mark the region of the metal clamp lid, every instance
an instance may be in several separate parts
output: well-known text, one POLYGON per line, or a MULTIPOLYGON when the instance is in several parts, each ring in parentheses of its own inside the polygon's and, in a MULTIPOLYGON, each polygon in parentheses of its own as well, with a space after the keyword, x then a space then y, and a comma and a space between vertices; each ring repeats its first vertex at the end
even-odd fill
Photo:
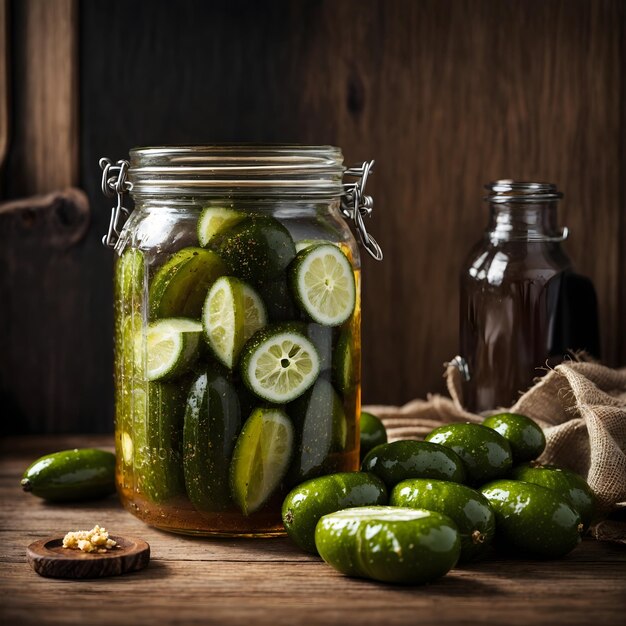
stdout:
POLYGON ((365 188, 369 174, 373 171, 375 160, 363 162, 360 166, 348 168, 343 175, 357 177, 359 179, 352 183, 344 183, 344 193, 341 204, 341 210, 344 217, 351 218, 354 222, 362 245, 373 258, 379 261, 383 260, 383 253, 381 247, 367 231, 364 220, 365 215, 370 217, 373 210, 373 197, 364 194, 365 188))
MULTIPOLYGON (((359 166, 349 168, 344 172, 344 176, 357 177, 356 181, 343 184, 344 193, 341 200, 341 211, 343 216, 353 220, 361 243, 370 255, 375 259, 380 261, 384 258, 380 245, 367 231, 364 218, 371 215, 373 208, 373 198, 364 192, 369 174, 373 171, 374 161, 365 161, 359 166)), ((107 233, 102 239, 102 243, 109 248, 115 248, 120 235, 124 220, 130 215, 130 211, 123 206, 124 194, 132 189, 132 183, 127 179, 129 166, 128 160, 119 160, 114 164, 109 158, 101 158, 99 164, 102 171, 101 187, 103 194, 107 197, 117 197, 116 206, 112 207, 110 221, 107 233)))
POLYGON ((122 214, 126 218, 130 215, 130 211, 123 206, 123 201, 124 193, 130 190, 132 187, 131 183, 127 180, 127 174, 129 162, 125 160, 118 160, 114 166, 109 158, 100 158, 99 165, 102 170, 101 189, 103 194, 107 197, 117 197, 116 206, 112 207, 110 220, 107 234, 102 237, 102 244, 110 248, 115 248, 121 233, 122 221, 122 214))

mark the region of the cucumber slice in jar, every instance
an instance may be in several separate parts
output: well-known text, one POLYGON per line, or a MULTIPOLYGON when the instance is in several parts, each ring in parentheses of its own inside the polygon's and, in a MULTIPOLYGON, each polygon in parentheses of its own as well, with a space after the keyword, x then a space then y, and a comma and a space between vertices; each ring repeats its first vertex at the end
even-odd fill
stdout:
POLYGON ((199 321, 185 318, 170 318, 156 321, 149 324, 145 332, 141 329, 136 337, 135 349, 137 353, 136 361, 145 363, 145 378, 150 381, 172 379, 186 372, 198 357, 202 327, 199 321), (143 358, 145 349, 145 361, 143 358))
POLYGON ((329 381, 320 377, 312 388, 288 406, 287 411, 292 419, 295 427, 295 452, 290 472, 290 482, 297 485, 305 480, 333 471, 328 465, 330 453, 342 451, 345 447, 347 435, 347 423, 341 400, 329 381))
POLYGON ((183 445, 183 458, 186 489, 189 498, 198 511, 222 511, 232 504, 230 492, 230 463, 236 440, 242 425, 240 402, 233 384, 224 376, 210 369, 199 374, 192 384, 187 400, 184 422, 183 445))
POLYGON ((129 312, 140 307, 142 302, 143 294, 145 267, 145 263, 143 255, 140 250, 133 248, 127 248, 117 260, 115 273, 116 293, 116 297, 122 310, 129 312))
POLYGON ((239 223, 245 218, 245 214, 230 208, 220 207, 206 207, 202 212, 198 221, 197 232, 199 242, 202 247, 206 247, 222 233, 239 223))
POLYGON ((315 322, 329 326, 339 326, 352 315, 356 301, 356 287, 352 265, 346 256, 338 247, 331 244, 323 244, 306 248, 299 253, 290 269, 291 285, 298 305, 315 322))
POLYGON ((236 443, 231 466, 231 489, 234 500, 245 515, 249 515, 262 508, 275 492, 285 477, 293 452, 294 430, 288 415, 279 409, 259 408, 253 412, 244 425, 236 443))
POLYGON ((139 491, 149 500, 156 503, 162 503, 185 492, 182 453, 183 424, 186 398, 189 382, 186 377, 174 383, 168 382, 148 382, 133 391, 133 423, 132 440, 126 443, 133 455, 135 475, 139 491))
POLYGON ((265 327, 256 333, 246 344, 242 352, 240 367, 242 378, 247 387, 260 398, 276 404, 283 404, 294 400, 310 388, 318 377, 320 365, 319 357, 313 344, 299 329, 297 325, 284 324, 265 327))
POLYGON ((267 317, 264 305, 258 294, 248 285, 233 276, 226 276, 218 279, 212 286, 207 295, 203 310, 203 325, 205 336, 209 345, 218 359, 229 369, 233 369, 238 359, 245 342, 258 330, 267 324, 267 317))
POLYGON ((220 244, 220 255, 231 268, 233 274, 243 280, 248 281, 256 285, 273 281, 281 277, 296 255, 294 243, 288 230, 277 219, 270 217, 250 217, 232 227, 224 236, 220 244))
POLYGON ((152 319, 174 317, 183 317, 200 318, 204 301, 209 288, 218 277, 226 273, 226 267, 218 255, 210 250, 197 247, 189 247, 180 250, 158 269, 152 281, 149 292, 149 299, 150 315, 152 319))
POLYGON ((340 393, 345 395, 353 386, 354 372, 354 357, 352 348, 353 340, 352 334, 349 328, 344 328, 340 334, 333 354, 332 365, 332 374, 334 383, 337 389, 340 393))

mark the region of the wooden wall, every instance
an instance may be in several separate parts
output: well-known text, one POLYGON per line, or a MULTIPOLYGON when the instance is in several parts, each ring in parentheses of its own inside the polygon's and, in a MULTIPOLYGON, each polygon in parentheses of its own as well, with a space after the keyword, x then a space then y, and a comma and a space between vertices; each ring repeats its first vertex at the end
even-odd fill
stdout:
MULTIPOLYGON (((364 401, 397 404, 442 388, 442 365, 457 349, 457 275, 464 256, 486 225, 482 184, 499 177, 556 181, 567 196, 561 206, 561 220, 572 232, 567 248, 582 272, 594 279, 599 297, 605 358, 611 364, 626 363, 626 273, 626 190, 625 3, 618 0, 303 0, 193 2, 92 0, 77 4, 79 145, 80 182, 91 204, 91 228, 79 243, 38 260, 45 273, 25 291, 19 287, 30 263, 26 242, 15 238, 1 244, 12 260, 11 281, 0 281, 10 301, 19 290, 19 303, 0 319, 0 347, 11 345, 0 358, 0 412, 10 407, 14 430, 110 431, 112 424, 111 273, 113 256, 98 243, 108 220, 108 204, 99 194, 99 156, 125 157, 130 147, 140 144, 235 141, 329 143, 342 146, 348 163, 374 157, 378 162, 369 190, 375 197, 375 214, 370 225, 386 254, 380 265, 364 255, 364 401), (42 343, 41 321, 62 338, 42 343)), ((16 131, 4 177, 5 197, 13 198, 53 189, 33 189, 23 173, 29 162, 28 139, 16 131)), ((12 2, 10 14, 11 52, 23 58, 24 9, 12 2)), ((12 125, 19 130, 26 76, 14 71, 12 125)), ((36 105, 45 112, 53 101, 45 98, 36 105)))

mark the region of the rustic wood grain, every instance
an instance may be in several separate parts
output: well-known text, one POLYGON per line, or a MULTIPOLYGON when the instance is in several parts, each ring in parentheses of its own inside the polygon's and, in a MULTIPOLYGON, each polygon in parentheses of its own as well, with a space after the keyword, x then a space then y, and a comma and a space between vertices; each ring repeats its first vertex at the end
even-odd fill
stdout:
MULTIPOLYGON (((370 227, 385 249, 385 262, 378 264, 364 255, 363 364, 365 402, 399 403, 443 388, 442 363, 456 353, 458 317, 457 276, 464 257, 487 223, 487 206, 482 201, 484 182, 502 177, 556 181, 566 194, 559 213, 572 234, 567 246, 579 269, 595 281, 600 301, 604 354, 608 363, 624 362, 626 355, 617 343, 624 314, 617 306, 623 286, 619 281, 622 149, 620 139, 622 102, 620 88, 625 61, 620 46, 624 8, 621 2, 555 1, 348 1, 339 2, 227 3, 212 8, 196 3, 182 4, 175 17, 164 3, 152 3, 149 19, 138 5, 121 9, 104 2, 92 2, 83 14, 85 42, 83 163, 85 173, 102 153, 118 157, 132 144, 240 140, 333 143, 343 147, 348 163, 374 157, 378 165, 370 183, 376 206, 370 227), (116 84, 118 98, 133 103, 122 117, 108 114, 108 101, 88 97, 96 93, 95 78, 116 84), (155 32, 168 31, 167 45, 133 36, 147 18, 155 32), (125 71, 98 52, 106 48, 113 56, 117 48, 126 60, 125 71), (202 29, 202 53, 197 54, 197 31, 202 29), (165 115, 177 123, 164 124, 165 115)), ((95 177, 85 182, 93 200, 104 214, 95 177)))
POLYGON ((20 472, 39 454, 76 445, 111 446, 111 438, 5 439, 0 446, 0 498, 12 506, 0 509, 0 588, 3 594, 0 617, 5 624, 82 624, 114 626, 118 624, 240 624, 244 623, 285 625, 348 624, 461 624, 517 624, 588 625, 591 620, 604 626, 621 625, 626 607, 626 547, 587 540, 562 561, 505 560, 496 554, 484 562, 455 570, 436 583, 422 587, 397 587, 343 577, 313 556, 299 552, 287 539, 247 540, 204 540, 171 535, 149 528, 122 510, 115 497, 97 502, 67 505, 49 505, 21 491, 19 483, 20 472), (25 546, 42 537, 96 524, 104 524, 111 532, 141 537, 151 544, 151 563, 144 571, 104 580, 68 581, 40 578, 27 565, 25 546))
POLYGON ((9 140, 9 60, 8 56, 9 48, 8 0, 0 0, 0 171, 1 173, 6 158, 9 140))
MULTIPOLYGON (((1 397, 21 430, 109 430, 112 423, 112 256, 99 245, 109 217, 109 202, 99 195, 99 156, 124 157, 131 146, 142 144, 227 141, 332 143, 343 147, 348 163, 376 157, 377 165, 368 189, 375 197, 375 214, 368 224, 386 253, 382 264, 363 256, 363 395, 365 402, 398 404, 443 389, 442 364, 457 352, 458 272, 465 256, 487 223, 482 185, 492 179, 506 177, 554 181, 566 193, 559 215, 572 234, 566 246, 579 270, 592 278, 598 291, 605 361, 612 365, 626 363, 626 251, 625 184, 626 106, 624 29, 626 5, 619 0, 344 0, 199 2, 92 0, 79 5, 81 183, 94 206, 92 228, 81 246, 47 271, 67 273, 67 285, 46 287, 40 294, 64 335, 71 331, 76 348, 62 358, 67 383, 52 373, 28 391, 39 400, 23 401, 24 386, 1 397)), ((52 175, 37 158, 30 160, 30 139, 41 145, 35 112, 48 119, 64 96, 24 101, 32 93, 26 46, 49 47, 51 37, 57 44, 50 57, 70 48, 48 28, 38 44, 27 44, 24 36, 46 15, 75 15, 71 0, 13 2, 14 110, 28 114, 14 121, 15 137, 6 177, 11 196, 20 196, 31 183, 52 175)), ((59 341, 25 345, 22 360, 58 363, 59 341)), ((61 134, 57 154, 72 150, 61 134)), ((69 93, 65 77, 58 94, 69 93)))
POLYGON ((75 248, 83 241, 89 225, 90 215, 87 198, 82 190, 69 188, 63 191, 0 203, 0 293, 3 299, 0 308, 0 393, 0 433, 23 432, 30 430, 65 430, 72 425, 70 419, 82 396, 79 382, 83 372, 90 367, 92 350, 89 343, 76 342, 82 328, 73 317, 82 311, 89 294, 82 294, 77 279, 82 270, 75 248))
POLYGON ((78 137, 79 129, 77 92, 78 61, 77 0, 22 0, 11 4, 12 22, 11 56, 14 80, 12 110, 12 136, 7 193, 12 197, 26 196, 45 193, 75 185, 78 180, 78 137))

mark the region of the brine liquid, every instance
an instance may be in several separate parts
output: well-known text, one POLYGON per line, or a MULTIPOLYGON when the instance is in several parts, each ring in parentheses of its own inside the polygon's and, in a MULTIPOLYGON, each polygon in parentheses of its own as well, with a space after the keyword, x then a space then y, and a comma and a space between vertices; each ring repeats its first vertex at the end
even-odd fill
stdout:
MULTIPOLYGON (((116 403, 115 431, 118 493, 125 508, 148 524, 162 529, 185 534, 229 536, 269 536, 282 534, 281 507, 284 497, 296 484, 289 474, 260 510, 246 517, 233 502, 218 511, 198 511, 187 497, 180 478, 165 476, 158 498, 153 497, 144 487, 149 477, 154 477, 156 468, 171 467, 179 477, 182 470, 182 425, 190 382, 187 377, 168 383, 166 391, 155 395, 150 386, 156 384, 145 380, 136 361, 136 344, 138 335, 147 323, 147 295, 151 269, 146 262, 144 287, 131 298, 122 296, 121 277, 116 275, 115 339, 115 381, 116 403), (146 445, 151 439, 150 429, 163 428, 163 424, 171 424, 180 431, 166 434, 175 443, 165 448, 146 445)), ((333 351, 342 329, 350 332, 352 357, 350 380, 342 399, 346 422, 345 446, 342 451, 330 453, 316 474, 358 470, 359 464, 360 366, 360 272, 355 270, 357 299, 353 316, 340 328, 333 329, 333 351)))

